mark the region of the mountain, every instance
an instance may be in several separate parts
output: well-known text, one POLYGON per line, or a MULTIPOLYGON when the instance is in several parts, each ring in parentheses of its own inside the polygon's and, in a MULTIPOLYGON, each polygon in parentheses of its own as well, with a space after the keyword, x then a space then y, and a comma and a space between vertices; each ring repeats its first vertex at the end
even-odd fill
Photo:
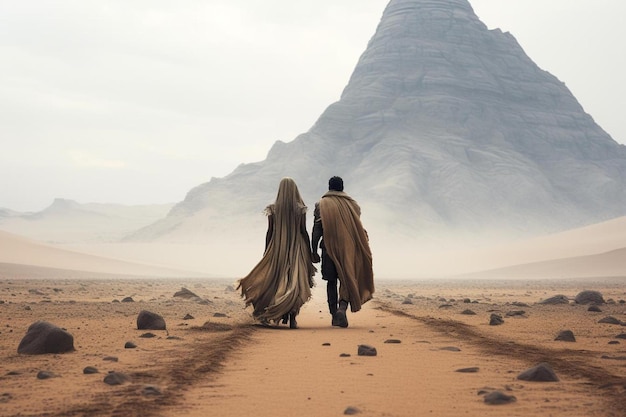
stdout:
POLYGON ((9 232, 45 242, 62 243, 93 242, 106 242, 117 241, 127 234, 152 223, 164 217, 174 204, 125 206, 125 205, 91 203, 81 204, 72 200, 56 198, 50 206, 39 212, 31 213, 20 213, 6 209, 0 209, 0 229, 9 232))
POLYGON ((626 147, 615 142, 585 111, 563 82, 537 66, 510 33, 488 29, 478 18, 467 0, 391 0, 340 98, 325 110, 310 130, 289 142, 276 141, 264 161, 241 165, 228 175, 197 186, 163 219, 130 235, 128 240, 182 242, 214 242, 224 239, 242 246, 251 239, 262 241, 265 225, 260 212, 273 201, 281 176, 294 177, 309 207, 326 191, 329 176, 343 176, 347 192, 357 199, 363 210, 363 220, 374 245, 390 253, 408 242, 420 241, 427 245, 538 235, 570 229, 626 215, 626 147))

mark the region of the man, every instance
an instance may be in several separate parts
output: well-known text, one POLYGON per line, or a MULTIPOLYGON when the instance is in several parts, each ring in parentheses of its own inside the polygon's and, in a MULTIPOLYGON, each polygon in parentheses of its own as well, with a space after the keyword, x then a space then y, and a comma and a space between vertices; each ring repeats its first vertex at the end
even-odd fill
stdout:
POLYGON ((320 257, 318 253, 318 243, 322 250, 321 267, 323 280, 327 280, 327 298, 333 326, 348 327, 347 312, 348 304, 353 312, 361 310, 361 305, 371 299, 374 292, 372 257, 367 234, 361 223, 360 217, 361 211, 358 203, 345 193, 342 178, 335 176, 330 178, 328 186, 329 190, 315 206, 314 215, 314 223, 312 233, 312 258, 314 263, 320 262, 320 257), (336 290, 339 281, 339 292, 336 290))

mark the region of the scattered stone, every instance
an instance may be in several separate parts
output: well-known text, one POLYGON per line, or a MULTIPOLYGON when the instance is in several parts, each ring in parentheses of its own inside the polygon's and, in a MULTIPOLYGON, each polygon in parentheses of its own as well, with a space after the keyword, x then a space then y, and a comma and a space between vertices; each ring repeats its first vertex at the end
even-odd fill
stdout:
POLYGON ((358 356, 377 356, 377 352, 376 348, 368 345, 358 345, 358 356))
POLYGON ((130 341, 129 341, 125 343, 124 348, 127 349, 133 349, 137 347, 138 346, 134 343, 130 341))
POLYGON ((626 356, 616 356, 602 355, 601 357, 602 359, 617 360, 622 361, 626 361, 626 356))
POLYGON ((149 332, 145 333, 144 333, 139 336, 141 338, 153 338, 157 336, 153 333, 149 332))
POLYGON ((492 313, 490 317, 490 320, 489 325, 500 325, 504 323, 504 321, 501 315, 494 313, 492 313))
POLYGON ((414 303, 413 302, 410 298, 405 298, 402 302, 402 304, 406 305, 410 305, 414 303))
POLYGON ((613 324, 621 325, 622 323, 621 321, 611 316, 607 316, 599 320, 598 323, 613 324))
POLYGON ((162 395, 162 393, 160 389, 156 386, 151 385, 147 385, 142 388, 141 394, 144 396, 157 396, 162 395))
POLYGON ((442 308, 450 308, 454 306, 450 304, 443 304, 439 306, 440 310, 442 308))
POLYGON ((614 341, 609 341, 608 343, 609 345, 613 345, 620 344, 620 342, 618 341, 612 340, 614 341))
POLYGON ((511 305, 519 307, 529 307, 529 305, 523 302, 522 302, 514 301, 516 302, 512 302, 511 305))
POLYGON ((384 343, 393 344, 400 344, 401 342, 401 340, 397 339, 388 339, 384 341, 384 343))
POLYGON ((120 385, 128 381, 129 381, 129 377, 125 374, 113 371, 107 374, 104 378, 104 382, 109 385, 120 385))
POLYGON ((466 368, 461 368, 456 370, 455 372, 464 373, 476 373, 479 371, 479 367, 470 367, 466 368))
POLYGON ((514 310, 512 311, 508 311, 505 315, 508 317, 520 316, 524 316, 525 315, 525 311, 523 310, 514 310))
POLYGON ((616 336, 615 337, 615 338, 620 339, 626 339, 626 333, 621 333, 616 336))
POLYGON ((192 329, 197 330, 201 330, 205 331, 216 332, 229 331, 233 329, 231 325, 223 323, 219 323, 215 322, 207 321, 200 327, 192 327, 192 329))
POLYGON ((601 293, 597 291, 586 290, 579 293, 574 299, 575 303, 580 304, 599 304, 597 305, 606 304, 601 293))
POLYGON ((58 353, 62 353, 74 351, 73 336, 66 331, 48 322, 42 321, 38 321, 29 326, 26 334, 18 346, 17 352, 21 354, 35 354, 58 353))
POLYGON ((461 350, 460 348, 452 346, 446 346, 448 347, 443 347, 438 350, 440 350, 454 352, 460 352, 461 350))
POLYGON ((39 371, 37 374, 37 379, 41 379, 41 380, 57 377, 59 376, 50 371, 39 371))
POLYGON ((327 342, 326 342, 321 345, 323 346, 331 346, 331 343, 327 342))
POLYGON ((559 333, 555 339, 555 341, 576 342, 575 336, 571 330, 564 330, 560 332, 559 333))
POLYGON ((164 318, 160 315, 146 310, 142 310, 138 315, 137 320, 137 328, 140 330, 166 330, 166 324, 164 318))
POLYGON ((92 366, 88 366, 83 369, 83 374, 92 374, 99 373, 98 369, 92 366))
POLYGON ((195 299, 199 298, 196 294, 186 288, 183 287, 172 296, 175 297, 186 299, 195 299))
POLYGON ((342 353, 338 356, 343 357, 351 357, 351 354, 347 353, 342 353))
POLYGON ((224 318, 228 317, 228 315, 224 313, 219 312, 215 312, 213 315, 213 317, 220 318, 224 318))
POLYGON ((121 302, 127 303, 130 302, 134 302, 134 299, 133 298, 129 296, 130 297, 126 297, 121 300, 121 302))
POLYGON ((344 415, 352 415, 359 414, 360 412, 360 410, 358 408, 350 406, 351 407, 347 407, 344 411, 344 415))
POLYGON ((500 405, 507 404, 517 401, 515 396, 505 394, 500 391, 494 391, 487 394, 484 398, 484 402, 489 405, 500 405))
POLYGON ((545 382, 556 382, 560 380, 550 366, 546 363, 541 363, 533 367, 528 369, 524 371, 517 376, 517 379, 526 381, 545 382))
POLYGON ((471 303, 471 300, 468 298, 464 298, 463 301, 463 303, 471 303))
POLYGON ((598 306, 594 304, 588 307, 587 311, 594 312, 602 312, 602 311, 599 306, 598 306))
POLYGON ((539 302, 539 304, 552 305, 565 304, 569 304, 569 300, 567 296, 559 294, 542 301, 539 302))
POLYGON ((467 309, 463 310, 460 314, 467 315, 476 315, 476 314, 473 310, 467 309))
POLYGON ((183 320, 190 320, 195 318, 195 317, 188 313, 183 317, 183 320))
POLYGON ((107 356, 103 358, 103 361, 116 362, 118 362, 118 357, 111 356, 107 356))

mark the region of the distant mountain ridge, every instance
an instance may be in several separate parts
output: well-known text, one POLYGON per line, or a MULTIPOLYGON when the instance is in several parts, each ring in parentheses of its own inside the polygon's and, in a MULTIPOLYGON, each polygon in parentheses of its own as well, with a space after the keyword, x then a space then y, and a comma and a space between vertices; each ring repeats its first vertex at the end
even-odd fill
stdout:
POLYGON ((46 242, 54 243, 117 242, 126 235, 138 229, 154 222, 166 216, 174 204, 137 205, 133 206, 114 204, 88 203, 82 204, 72 200, 56 198, 50 206, 38 212, 21 213, 6 209, 0 209, 0 229, 9 232, 46 242))
POLYGON ((280 177, 293 176, 310 208, 323 192, 331 175, 343 176, 347 190, 363 207, 364 222, 374 236, 408 239, 438 239, 492 234, 531 235, 564 230, 626 215, 626 147, 615 142, 584 110, 563 82, 533 63, 511 34, 485 27, 466 0, 391 0, 374 35, 369 42, 339 100, 328 107, 310 130, 288 143, 276 141, 264 161, 241 165, 225 178, 216 178, 195 188, 162 219, 130 235, 127 239, 145 241, 211 241, 223 236, 251 236, 265 227, 260 217, 261 210, 274 199, 280 177))

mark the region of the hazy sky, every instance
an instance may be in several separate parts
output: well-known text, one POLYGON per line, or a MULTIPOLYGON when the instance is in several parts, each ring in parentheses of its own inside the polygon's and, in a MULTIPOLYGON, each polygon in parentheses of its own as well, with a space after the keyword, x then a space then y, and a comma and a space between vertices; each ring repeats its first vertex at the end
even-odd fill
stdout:
MULTIPOLYGON (((143 204, 181 201, 189 189, 213 178, 228 175, 238 164, 263 160, 275 140, 289 141, 308 130, 326 107, 338 99, 378 23, 389 0, 219 0, 201 1, 127 0, 22 1, 0 0, 0 207, 23 211, 39 211, 58 197, 87 202, 143 204)), ((511 32, 538 65, 564 81, 588 113, 617 141, 626 144, 626 120, 621 113, 626 106, 626 30, 621 22, 626 14, 626 0, 472 0, 473 9, 487 26, 511 32)))

